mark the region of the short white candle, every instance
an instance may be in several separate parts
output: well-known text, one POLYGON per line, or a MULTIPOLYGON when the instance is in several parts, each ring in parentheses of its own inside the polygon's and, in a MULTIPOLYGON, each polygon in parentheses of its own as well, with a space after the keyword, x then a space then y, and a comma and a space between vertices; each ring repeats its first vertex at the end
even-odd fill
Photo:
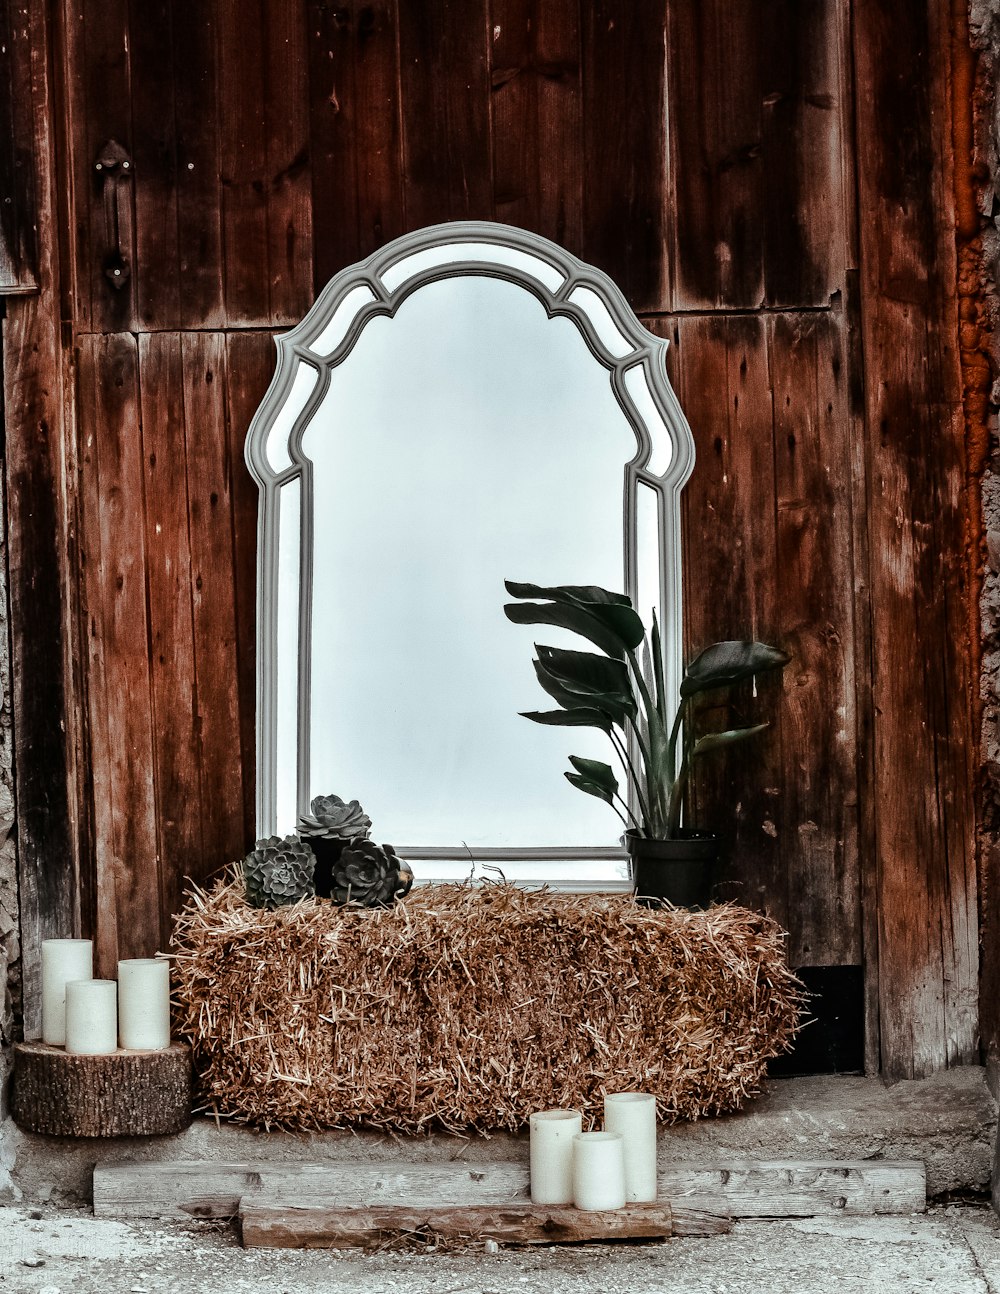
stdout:
POLYGON ((169 963, 166 959, 129 959, 118 961, 118 1029, 120 1046, 124 1049, 165 1050, 170 1044, 169 963))
POLYGON ((626 1203, 624 1168, 623 1140, 620 1134, 605 1131, 599 1132, 580 1133, 574 1136, 573 1173, 573 1200, 577 1208, 589 1211, 621 1209, 626 1203))
POLYGON ((117 985, 114 980, 70 980, 66 985, 66 1052, 76 1054, 107 1054, 117 1050, 117 985))
POLYGON ((93 942, 86 939, 50 939, 42 941, 41 951, 42 977, 42 1039, 44 1043, 55 1046, 64 1046, 66 1034, 66 983, 71 980, 93 979, 93 942))
POLYGON ((581 1131, 582 1115, 578 1111, 548 1110, 532 1114, 529 1119, 530 1139, 530 1185, 532 1202, 538 1204, 568 1204, 573 1202, 573 1137, 581 1131))
POLYGON ((628 1202, 656 1201, 657 1195, 657 1144, 656 1099, 654 1095, 635 1092, 626 1092, 605 1095, 605 1127, 607 1131, 619 1133, 623 1137, 626 1197, 628 1202))

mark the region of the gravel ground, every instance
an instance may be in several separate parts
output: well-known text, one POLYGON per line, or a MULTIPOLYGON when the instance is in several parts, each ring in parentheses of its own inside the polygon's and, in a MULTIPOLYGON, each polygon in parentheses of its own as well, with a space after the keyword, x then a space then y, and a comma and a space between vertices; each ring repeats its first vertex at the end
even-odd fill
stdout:
POLYGON ((217 1224, 118 1223, 56 1208, 0 1207, 0 1294, 161 1294, 162 1290, 190 1294, 306 1294, 335 1290, 340 1294, 571 1294, 577 1290, 605 1294, 901 1294, 1000 1294, 1000 1224, 988 1206, 946 1206, 917 1217, 758 1221, 738 1223, 730 1236, 653 1244, 505 1250, 490 1255, 481 1248, 437 1253, 385 1252, 363 1256, 339 1252, 242 1251, 230 1227, 217 1224))

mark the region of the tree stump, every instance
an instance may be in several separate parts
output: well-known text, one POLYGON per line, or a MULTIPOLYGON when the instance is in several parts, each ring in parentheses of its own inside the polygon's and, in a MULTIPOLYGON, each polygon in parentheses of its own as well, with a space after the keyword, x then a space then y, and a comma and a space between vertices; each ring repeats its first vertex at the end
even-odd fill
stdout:
POLYGON ((12 1100, 12 1114, 19 1126, 28 1131, 56 1136, 101 1137, 166 1135, 180 1132, 191 1122, 192 1070, 190 1047, 178 1042, 161 1051, 118 1051, 104 1055, 76 1055, 40 1042, 15 1043, 12 1100))

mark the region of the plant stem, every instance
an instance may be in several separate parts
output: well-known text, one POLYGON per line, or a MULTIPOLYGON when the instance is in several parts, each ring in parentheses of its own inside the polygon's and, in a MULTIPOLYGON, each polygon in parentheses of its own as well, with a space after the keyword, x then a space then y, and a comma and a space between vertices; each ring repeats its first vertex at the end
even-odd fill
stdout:
POLYGON ((677 742, 689 698, 684 698, 679 703, 670 732, 668 743, 668 768, 671 781, 675 781, 676 773, 676 752, 677 742))
POLYGON ((652 821, 648 806, 642 794, 641 783, 627 750, 627 744, 612 727, 610 733, 613 742, 627 770, 638 799, 644 820, 648 824, 652 821))

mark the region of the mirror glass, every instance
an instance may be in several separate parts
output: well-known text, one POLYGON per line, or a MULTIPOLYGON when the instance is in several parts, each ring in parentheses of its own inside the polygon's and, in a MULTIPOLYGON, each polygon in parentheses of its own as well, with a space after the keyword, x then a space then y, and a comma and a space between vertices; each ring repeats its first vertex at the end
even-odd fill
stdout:
POLYGON ((504 578, 540 584, 596 584, 630 593, 647 627, 655 604, 663 621, 668 687, 680 678, 678 493, 693 461, 690 434, 665 379, 663 343, 645 333, 608 280, 545 241, 499 226, 475 226, 476 239, 459 240, 454 225, 407 238, 336 279, 297 330, 279 341, 279 372, 248 436, 248 461, 262 488, 259 615, 258 808, 261 834, 291 832, 313 795, 332 793, 362 801, 375 835, 421 863, 420 878, 464 876, 478 863, 497 863, 508 876, 587 888, 626 884, 620 820, 609 806, 576 790, 564 778, 570 753, 616 763, 607 737, 592 729, 536 726, 518 712, 551 707, 531 668, 534 641, 591 651, 589 643, 556 628, 511 625, 504 616, 504 578))

